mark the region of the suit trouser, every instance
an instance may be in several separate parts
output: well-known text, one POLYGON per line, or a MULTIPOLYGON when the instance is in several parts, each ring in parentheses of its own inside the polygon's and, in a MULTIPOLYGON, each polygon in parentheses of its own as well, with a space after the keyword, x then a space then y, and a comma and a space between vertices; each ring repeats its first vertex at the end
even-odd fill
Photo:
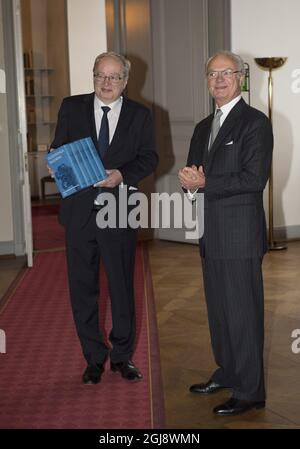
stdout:
POLYGON ((261 258, 233 260, 216 260, 205 257, 202 261, 203 276, 212 346, 216 362, 219 368, 213 373, 212 379, 221 385, 231 387, 233 391, 233 397, 251 401, 265 400, 263 360, 264 330, 264 297, 261 264, 261 258))
POLYGON ((86 225, 81 229, 69 226, 66 233, 66 247, 69 283, 70 295, 74 319, 84 355, 88 364, 93 365, 104 362, 109 350, 104 340, 99 324, 99 315, 98 302, 100 290, 99 279, 99 266, 101 257, 107 275, 112 314, 112 329, 109 336, 112 347, 110 357, 113 362, 125 361, 131 358, 133 351, 135 339, 135 330, 134 277, 135 254, 137 231, 129 228, 123 229, 99 229, 96 224, 96 212, 93 211, 86 225))

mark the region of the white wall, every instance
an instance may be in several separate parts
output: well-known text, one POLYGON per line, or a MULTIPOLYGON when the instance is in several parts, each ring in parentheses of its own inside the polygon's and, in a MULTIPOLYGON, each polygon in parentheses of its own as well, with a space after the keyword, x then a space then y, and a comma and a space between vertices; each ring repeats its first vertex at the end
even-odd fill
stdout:
POLYGON ((8 132, 7 111, 7 102, 5 80, 5 67, 3 41, 3 22, 1 2, 0 3, 0 73, 1 82, 0 91, 0 242, 9 242, 13 240, 12 206, 11 201, 11 184, 10 171, 9 148, 8 132))
POLYGON ((289 236, 300 236, 300 128, 299 124, 300 112, 300 53, 299 49, 300 35, 299 19, 300 15, 300 0, 294 0, 241 0, 231 0, 232 44, 232 51, 241 54, 250 65, 251 95, 251 105, 263 111, 268 115, 267 72, 260 69, 254 61, 254 57, 279 56, 289 57, 285 65, 273 73, 274 92, 273 113, 273 122, 275 141, 273 164, 274 170, 274 227, 288 226, 289 236))
POLYGON ((68 0, 67 4, 68 26, 69 52, 70 82, 70 91, 71 95, 93 92, 93 85, 92 70, 95 57, 99 54, 107 50, 106 28, 105 7, 105 0, 68 0))

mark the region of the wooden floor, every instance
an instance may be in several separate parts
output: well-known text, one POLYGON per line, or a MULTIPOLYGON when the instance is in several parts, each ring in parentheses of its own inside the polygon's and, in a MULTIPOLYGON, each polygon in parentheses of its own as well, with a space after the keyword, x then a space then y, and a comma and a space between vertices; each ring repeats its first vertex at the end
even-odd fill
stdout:
POLYGON ((212 408, 230 397, 230 393, 223 391, 210 396, 202 396, 189 393, 189 385, 208 380, 215 368, 210 343, 206 309, 202 285, 200 261, 198 247, 193 245, 156 241, 149 245, 157 313, 167 421, 168 428, 190 428, 194 429, 209 428, 300 428, 300 354, 294 354, 291 349, 292 340, 291 336, 293 329, 300 329, 300 242, 289 243, 288 250, 268 253, 263 264, 265 284, 265 365, 267 396, 267 405, 265 410, 254 410, 237 417, 218 417, 213 415, 212 408))
MULTIPOLYGON (((215 367, 210 346, 206 309, 203 293, 200 262, 198 247, 193 245, 158 241, 149 243, 151 267, 152 271, 158 323, 166 412, 167 427, 175 429, 186 428, 192 429, 213 428, 300 428, 300 354, 294 354, 291 349, 292 340, 291 336, 293 329, 300 329, 300 242, 290 242, 286 251, 268 253, 264 260, 265 294, 266 313, 265 318, 266 337, 265 346, 265 363, 267 395, 267 406, 265 410, 252 411, 241 416, 228 418, 214 416, 212 412, 213 407, 229 397, 230 393, 224 392, 205 397, 189 393, 189 386, 193 383, 205 381, 209 378, 215 367)), ((0 261, 0 298, 9 285, 25 259, 2 259, 0 261)))

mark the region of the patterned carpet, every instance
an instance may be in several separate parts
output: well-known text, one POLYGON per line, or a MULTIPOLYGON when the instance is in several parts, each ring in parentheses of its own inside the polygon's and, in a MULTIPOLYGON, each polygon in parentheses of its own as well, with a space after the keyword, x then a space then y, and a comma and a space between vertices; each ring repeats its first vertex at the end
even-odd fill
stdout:
MULTIPOLYGON (((121 378, 119 374, 111 372, 108 362, 100 384, 84 386, 80 381, 85 365, 73 322, 68 296, 65 256, 63 251, 36 253, 33 268, 24 270, 23 277, 10 297, 0 315, 0 329, 5 330, 7 343, 6 354, 0 354, 0 428, 15 429, 61 428, 80 429, 106 428, 111 429, 147 429, 164 427, 164 412, 160 368, 158 340, 151 277, 146 246, 140 243, 137 247, 135 280, 137 322, 137 343, 133 359, 143 374, 143 381, 132 384, 121 378)), ((110 308, 105 273, 101 270, 102 289, 100 303, 102 320, 101 325, 107 336, 111 325, 110 308)))
POLYGON ((59 204, 52 204, 54 205, 36 206, 32 207, 32 217, 33 239, 33 246, 34 250, 43 250, 59 248, 63 248, 65 244, 64 239, 64 231, 63 227, 59 225, 57 216, 59 209, 59 204))

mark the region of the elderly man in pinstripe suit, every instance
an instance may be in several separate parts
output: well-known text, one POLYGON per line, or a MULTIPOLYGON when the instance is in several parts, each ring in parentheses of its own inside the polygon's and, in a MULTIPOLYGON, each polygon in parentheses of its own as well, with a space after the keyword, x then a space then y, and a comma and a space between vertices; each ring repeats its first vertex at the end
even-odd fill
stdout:
POLYGON ((263 113, 247 105, 241 97, 241 86, 243 82, 244 68, 243 60, 239 56, 223 50, 210 58, 207 63, 207 78, 209 91, 216 103, 216 111, 197 125, 192 138, 186 167, 179 171, 179 179, 182 186, 193 194, 197 191, 204 192, 204 234, 200 241, 204 284, 213 352, 218 367, 208 382, 192 385, 189 391, 200 394, 210 394, 225 388, 232 390, 232 396, 228 401, 214 408, 214 414, 225 416, 238 414, 254 408, 263 408, 265 404, 263 357, 264 325, 264 295, 261 263, 263 256, 267 249, 266 226, 263 205, 263 192, 269 176, 272 158, 273 138, 271 123, 263 113))

